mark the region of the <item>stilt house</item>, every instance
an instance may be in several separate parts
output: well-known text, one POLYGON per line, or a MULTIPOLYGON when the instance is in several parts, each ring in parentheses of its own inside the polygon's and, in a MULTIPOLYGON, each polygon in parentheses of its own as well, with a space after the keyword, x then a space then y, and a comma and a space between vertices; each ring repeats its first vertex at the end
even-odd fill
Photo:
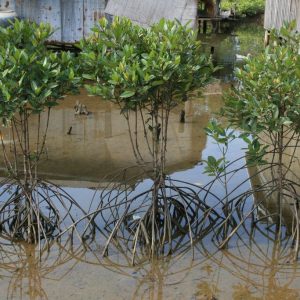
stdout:
POLYGON ((4 9, 15 11, 18 17, 23 18, 30 19, 38 23, 45 22, 50 23, 55 30, 52 40, 56 42, 67 43, 73 43, 89 35, 91 27, 103 16, 112 17, 117 16, 126 17, 143 26, 148 26, 158 21, 163 18, 170 19, 176 19, 183 23, 190 22, 192 27, 197 27, 198 13, 202 8, 205 19, 215 18, 219 16, 219 8, 221 0, 8 0, 0 0, 0 11, 4 9))

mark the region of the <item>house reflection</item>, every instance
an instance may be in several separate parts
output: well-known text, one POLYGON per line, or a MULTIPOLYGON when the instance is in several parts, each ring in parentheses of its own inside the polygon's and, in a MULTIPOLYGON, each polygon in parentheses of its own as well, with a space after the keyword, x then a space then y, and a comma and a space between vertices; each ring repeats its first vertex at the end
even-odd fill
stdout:
MULTIPOLYGON (((60 105, 52 109, 45 151, 39 169, 41 176, 45 176, 51 179, 74 182, 65 184, 78 186, 80 182, 98 182, 108 174, 136 165, 136 161, 131 148, 126 121, 120 113, 119 108, 110 102, 96 97, 89 97, 84 90, 80 95, 66 97, 60 105), (86 105, 89 115, 75 115, 74 107, 78 101, 86 105), (67 133, 71 130, 71 134, 67 133)), ((218 111, 222 101, 219 90, 224 87, 217 84, 209 88, 206 96, 188 101, 184 105, 173 110, 170 117, 168 140, 167 163, 167 172, 169 173, 193 167, 201 158, 201 153, 206 144, 206 137, 203 129, 207 124, 212 111, 218 111), (183 124, 179 122, 179 114, 183 108, 186 112, 186 122, 183 124)), ((146 162, 151 160, 143 135, 142 124, 139 125, 140 147, 141 153, 145 154, 146 162)), ((31 123, 32 132, 37 131, 37 119, 31 123)), ((9 133, 5 131, 5 138, 9 139, 9 133)))

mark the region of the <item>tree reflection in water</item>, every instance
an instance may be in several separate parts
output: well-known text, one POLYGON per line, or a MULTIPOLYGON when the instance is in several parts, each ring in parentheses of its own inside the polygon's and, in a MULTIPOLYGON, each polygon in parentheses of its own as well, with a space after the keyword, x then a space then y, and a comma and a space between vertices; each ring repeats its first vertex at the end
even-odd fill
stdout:
POLYGON ((35 299, 51 299, 46 283, 49 280, 63 283, 75 271, 76 276, 81 276, 76 272, 77 268, 88 268, 95 266, 100 277, 104 270, 115 273, 135 283, 129 299, 164 299, 179 292, 189 295, 193 292, 196 299, 296 299, 300 296, 296 285, 300 277, 300 270, 297 264, 293 262, 293 254, 290 249, 291 238, 287 236, 277 243, 275 234, 267 224, 259 224, 252 231, 245 227, 232 239, 228 248, 224 250, 218 250, 217 244, 211 243, 212 233, 196 243, 194 249, 194 258, 189 247, 184 248, 175 255, 152 261, 144 260, 132 267, 131 258, 126 251, 113 253, 104 259, 101 254, 104 248, 103 244, 98 239, 87 241, 84 247, 69 236, 59 242, 52 242, 49 250, 46 246, 40 251, 32 245, 21 243, 12 244, 2 239, 1 246, 1 276, 9 280, 7 299, 20 299, 24 298, 35 299))
POLYGON ((41 250, 37 245, 24 243, 12 243, 2 239, 0 246, 0 267, 1 277, 8 279, 9 281, 7 292, 7 299, 22 299, 25 297, 31 300, 38 299, 48 299, 48 296, 43 286, 43 281, 48 279, 58 282, 68 274, 72 268, 80 262, 81 258, 85 256, 87 250, 79 243, 74 243, 74 238, 69 235, 64 241, 52 241, 49 245, 45 244, 41 250), (59 278, 55 273, 59 269, 64 269, 62 274, 59 278), (66 268, 66 263, 69 266, 66 268))

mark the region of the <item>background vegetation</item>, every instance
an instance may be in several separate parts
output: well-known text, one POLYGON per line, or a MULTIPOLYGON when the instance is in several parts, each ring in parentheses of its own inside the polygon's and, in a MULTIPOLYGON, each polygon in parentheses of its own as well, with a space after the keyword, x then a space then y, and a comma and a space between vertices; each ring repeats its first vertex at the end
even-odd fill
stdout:
POLYGON ((265 4, 265 0, 223 0, 221 3, 222 10, 230 10, 230 9, 235 7, 236 11, 236 14, 240 16, 245 15, 250 16, 262 13, 264 12, 265 4))

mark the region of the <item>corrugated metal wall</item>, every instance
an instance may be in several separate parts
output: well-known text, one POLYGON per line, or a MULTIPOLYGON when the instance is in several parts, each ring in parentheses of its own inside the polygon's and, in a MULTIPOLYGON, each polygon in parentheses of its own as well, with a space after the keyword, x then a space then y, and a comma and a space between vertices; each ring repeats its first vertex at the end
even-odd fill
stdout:
POLYGON ((144 26, 148 26, 158 21, 163 18, 170 19, 177 19, 182 22, 185 23, 189 21, 191 22, 191 26, 195 26, 196 23, 198 0, 109 0, 107 6, 105 10, 106 13, 113 16, 123 16, 127 17, 140 24, 144 26))
POLYGON ((75 42, 88 35, 90 30, 98 19, 104 15, 104 11, 107 0, 9 0, 11 1, 4 0, 0 0, 0 8, 8 8, 15 10, 19 17, 30 19, 37 22, 44 22, 51 23, 56 30, 52 40, 63 42, 75 42))
POLYGON ((284 21, 290 21, 296 19, 297 21, 297 28, 299 32, 300 30, 300 0, 266 0, 265 19, 265 28, 268 29, 276 28, 278 29, 283 26, 284 21))

